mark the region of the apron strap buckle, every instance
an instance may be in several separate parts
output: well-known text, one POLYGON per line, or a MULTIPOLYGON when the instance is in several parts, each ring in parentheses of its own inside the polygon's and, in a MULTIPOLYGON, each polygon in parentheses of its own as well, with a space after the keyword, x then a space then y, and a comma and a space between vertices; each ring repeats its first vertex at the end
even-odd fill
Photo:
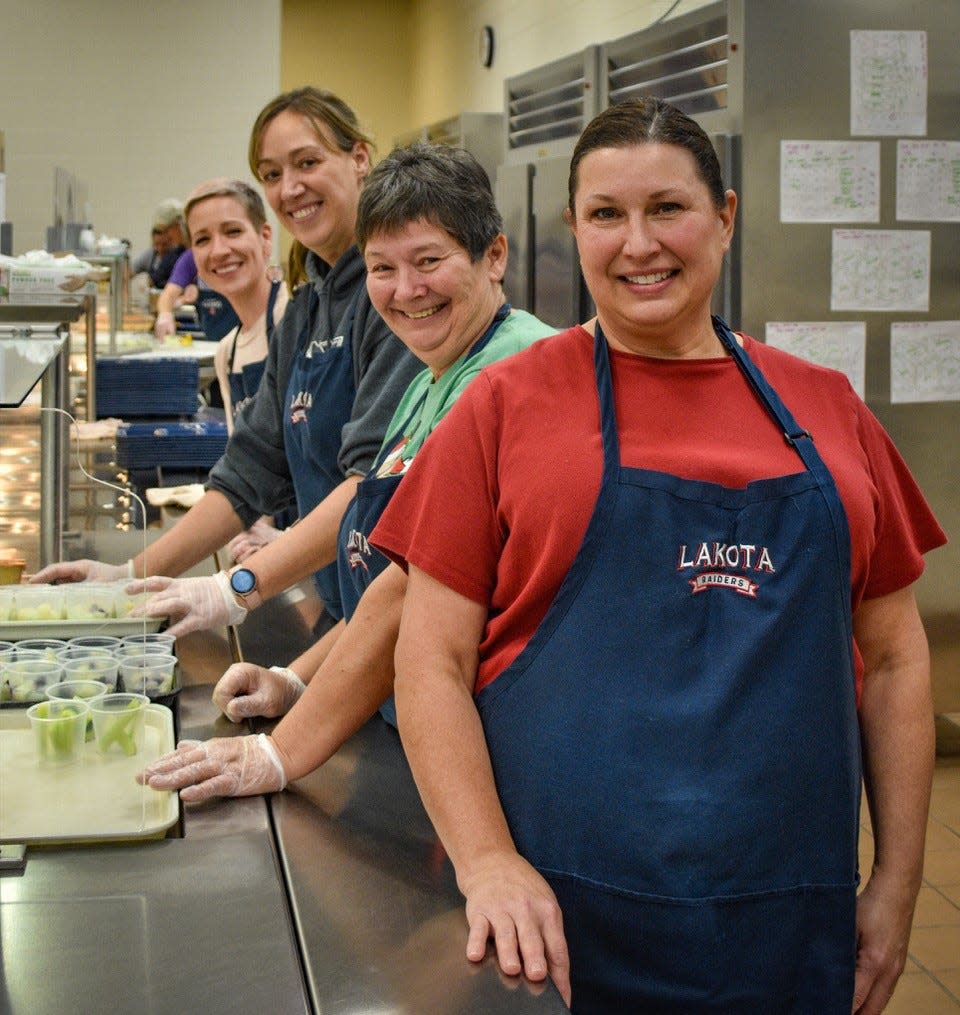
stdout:
POLYGON ((812 440, 812 435, 805 429, 800 429, 795 432, 785 432, 784 435, 785 441, 795 448, 801 439, 812 440))

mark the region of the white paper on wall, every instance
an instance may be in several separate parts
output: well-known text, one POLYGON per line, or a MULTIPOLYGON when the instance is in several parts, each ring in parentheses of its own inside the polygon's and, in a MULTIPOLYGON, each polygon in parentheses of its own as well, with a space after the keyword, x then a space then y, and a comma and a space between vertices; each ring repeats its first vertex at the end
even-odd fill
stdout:
POLYGON ((929 309, 930 269, 931 250, 930 232, 925 230, 854 230, 834 229, 832 238, 831 310, 912 311, 926 313, 929 309))
POLYGON ((782 222, 880 222, 880 142, 823 141, 809 140, 780 140, 780 202, 782 222))
POLYGON ((896 216, 898 220, 923 221, 960 221, 960 141, 932 141, 899 139, 897 145, 897 187, 896 216))
POLYGON ((946 401, 960 401, 960 321, 936 321, 932 322, 899 322, 891 324, 890 350, 891 366, 891 403, 946 401))
POLYGON ((907 135, 922 136, 926 135, 928 70, 926 31, 863 31, 855 30, 850 32, 851 107, 850 112, 851 134, 855 136, 874 135, 907 135))
POLYGON ((848 377, 854 389, 861 398, 865 398, 865 369, 866 325, 861 321, 839 322, 802 322, 766 322, 765 338, 767 343, 814 363, 840 371, 848 377))

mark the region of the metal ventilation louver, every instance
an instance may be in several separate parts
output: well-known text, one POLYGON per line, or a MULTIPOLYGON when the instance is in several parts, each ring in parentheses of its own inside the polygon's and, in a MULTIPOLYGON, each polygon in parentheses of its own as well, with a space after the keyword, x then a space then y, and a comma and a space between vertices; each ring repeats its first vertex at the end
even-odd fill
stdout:
POLYGON ((507 142, 509 150, 543 145, 569 138, 576 138, 597 111, 596 79, 597 75, 597 47, 589 47, 584 51, 506 80, 507 142))
POLYGON ((614 104, 644 95, 651 95, 667 100, 691 116, 726 108, 728 104, 728 63, 729 39, 726 12, 722 9, 710 18, 680 18, 607 44, 603 47, 602 62, 607 104, 614 104))

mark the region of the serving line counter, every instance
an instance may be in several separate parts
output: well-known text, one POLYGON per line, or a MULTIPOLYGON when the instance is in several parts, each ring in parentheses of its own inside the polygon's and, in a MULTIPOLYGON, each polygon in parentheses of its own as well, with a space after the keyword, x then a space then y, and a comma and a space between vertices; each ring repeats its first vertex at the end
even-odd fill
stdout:
MULTIPOLYGON (((0 1012, 35 1015, 66 1010, 164 1013, 203 1012, 346 1015, 393 1012, 426 1015, 566 1012, 555 989, 500 975, 492 953, 478 966, 465 960, 466 923, 452 871, 423 809, 395 732, 375 717, 322 768, 273 796, 224 800, 183 807, 181 835, 141 844, 27 849, 24 868, 0 874, 0 1012)), ((181 737, 202 739, 249 732, 228 722, 210 702, 211 686, 232 660, 226 631, 195 633, 177 641, 183 687, 179 697, 181 737)), ((239 647, 246 659, 266 664, 290 660, 310 643, 321 606, 308 582, 256 610, 239 629, 239 647)), ((138 549, 135 533, 99 533, 71 548, 70 557, 90 556, 95 548, 111 561, 138 549)))

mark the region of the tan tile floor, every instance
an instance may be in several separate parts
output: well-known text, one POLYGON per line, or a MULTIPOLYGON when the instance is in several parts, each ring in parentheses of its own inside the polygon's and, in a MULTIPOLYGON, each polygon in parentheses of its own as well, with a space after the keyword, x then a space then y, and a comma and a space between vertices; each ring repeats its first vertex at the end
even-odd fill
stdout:
MULTIPOLYGON (((960 1015, 960 756, 938 758, 934 779, 927 835, 923 885, 919 894, 906 969, 886 1010, 886 1015, 960 1015)), ((860 846, 862 872, 868 871, 872 856, 872 840, 868 816, 864 807, 860 846)))

